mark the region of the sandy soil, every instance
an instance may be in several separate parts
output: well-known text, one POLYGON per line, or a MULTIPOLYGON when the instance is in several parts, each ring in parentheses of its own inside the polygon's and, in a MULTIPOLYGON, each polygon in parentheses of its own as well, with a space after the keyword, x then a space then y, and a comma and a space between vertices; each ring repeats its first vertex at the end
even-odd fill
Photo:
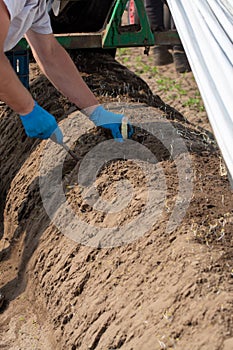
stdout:
POLYGON ((172 65, 140 73, 144 63, 153 66, 152 57, 142 56, 142 49, 132 49, 117 55, 118 62, 107 56, 88 54, 74 56, 85 80, 101 102, 107 104, 109 109, 125 113, 136 126, 132 142, 111 161, 107 157, 116 151, 109 134, 94 127, 39 74, 36 65, 31 66, 31 92, 41 105, 56 116, 62 128, 74 124, 66 141, 83 160, 87 159, 84 169, 55 145, 26 138, 17 116, 5 106, 1 106, 0 117, 1 188, 0 265, 1 289, 6 298, 0 314, 0 348, 9 350, 30 349, 45 350, 49 349, 154 350, 160 349, 229 350, 233 348, 233 298, 232 234, 233 220, 232 195, 223 161, 211 131, 192 73, 178 75, 172 65), (73 226, 68 213, 60 210, 63 206, 55 200, 57 192, 53 193, 52 182, 60 177, 65 198, 77 219, 88 226, 73 226), (92 186, 84 188, 92 169, 96 170, 94 161, 104 153, 105 158, 92 186), (184 210, 183 218, 173 230, 166 229, 172 217, 177 218, 177 207, 179 215, 184 210), (54 199, 50 208, 59 216, 49 217, 43 194, 54 199), (72 239, 56 227, 63 223, 63 229, 72 226, 72 239), (41 186, 47 175, 49 186, 41 196, 41 186), (134 222, 126 237, 126 225, 134 222), (127 155, 132 146, 135 159, 127 155), (114 228, 110 243, 107 232, 114 228), (152 193, 156 202, 147 202, 152 193), (46 157, 46 169, 40 168, 46 157), (145 122, 155 125, 151 130, 145 122), (144 160, 139 152, 143 146, 144 160), (117 62, 129 66, 129 70, 117 62))

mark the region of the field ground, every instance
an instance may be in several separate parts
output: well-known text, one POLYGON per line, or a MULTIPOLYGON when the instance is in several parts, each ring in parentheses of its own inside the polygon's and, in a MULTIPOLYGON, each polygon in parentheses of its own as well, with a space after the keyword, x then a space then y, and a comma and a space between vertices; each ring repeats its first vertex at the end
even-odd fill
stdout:
MULTIPOLYGON (((151 350, 168 349, 191 350, 233 350, 233 267, 232 262, 233 194, 230 188, 224 163, 214 139, 203 104, 192 73, 176 74, 173 64, 159 68, 153 66, 153 56, 143 56, 143 48, 118 50, 115 62, 110 56, 78 53, 73 57, 83 77, 101 102, 114 109, 135 111, 135 118, 139 116, 141 121, 155 119, 159 131, 166 125, 171 125, 185 149, 191 164, 188 168, 184 156, 184 149, 178 150, 175 157, 167 146, 166 132, 163 142, 150 132, 136 126, 133 140, 156 157, 158 166, 150 183, 138 164, 129 159, 118 159, 104 164, 95 181, 99 196, 110 203, 117 203, 117 186, 119 182, 130 182, 134 193, 123 192, 123 199, 129 198, 123 210, 112 213, 102 212, 83 196, 78 179, 79 168, 67 154, 62 172, 62 183, 66 198, 79 219, 93 227, 110 228, 117 224, 120 232, 124 232, 124 227, 142 213, 147 204, 148 193, 158 192, 157 205, 151 206, 143 219, 147 219, 161 207, 155 222, 151 222, 144 234, 126 244, 114 247, 88 246, 77 243, 61 233, 51 221, 42 202, 39 183, 40 177, 40 163, 45 153, 49 154, 52 165, 60 153, 47 153, 46 142, 26 138, 18 117, 2 104, 0 112, 0 143, 1 163, 0 168, 1 188, 0 193, 1 237, 0 248, 1 282, 0 286, 7 299, 0 312, 0 348, 10 350, 57 350, 61 349, 102 350, 151 350), (177 205, 181 213, 185 207, 184 218, 172 232, 167 231, 167 225, 177 205), (190 186, 184 188, 180 176, 190 180, 190 186), (177 201, 181 192, 184 196, 182 201, 177 201), (190 189, 188 206, 185 199, 190 189)), ((72 149, 83 158, 98 144, 109 141, 110 136, 101 130, 92 127, 74 107, 54 89, 38 71, 36 64, 31 64, 31 92, 41 105, 56 116, 62 127, 78 113, 81 136, 75 140, 72 149)), ((141 228, 138 224, 134 229, 134 235, 141 228)))

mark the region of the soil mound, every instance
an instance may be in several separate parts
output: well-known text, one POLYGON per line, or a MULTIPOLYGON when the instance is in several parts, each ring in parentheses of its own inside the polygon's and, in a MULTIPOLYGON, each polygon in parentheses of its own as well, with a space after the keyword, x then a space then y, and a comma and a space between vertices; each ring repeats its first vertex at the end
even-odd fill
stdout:
POLYGON ((233 346, 233 320, 232 229, 233 225, 232 194, 219 150, 210 132, 197 126, 194 121, 190 122, 151 91, 145 82, 110 56, 90 53, 76 53, 74 59, 85 80, 101 102, 107 104, 107 108, 125 113, 136 127, 132 141, 127 141, 122 152, 121 144, 115 155, 116 145, 112 143, 110 135, 99 128, 93 128, 90 122, 50 85, 44 76, 40 75, 36 66, 32 65, 31 91, 36 100, 59 120, 62 128, 74 121, 74 132, 67 136, 67 142, 82 159, 86 160, 84 168, 64 153, 61 166, 59 160, 62 150, 44 141, 32 140, 26 137, 18 118, 6 106, 1 106, 0 124, 1 144, 0 186, 1 244, 0 254, 1 276, 1 290, 8 297, 1 310, 0 321, 1 349, 101 349, 150 350, 155 349, 230 350, 233 346), (60 178, 65 200, 78 220, 76 227, 64 213, 63 202, 56 204, 59 197, 56 180, 60 178), (47 198, 54 199, 47 207, 41 192, 41 185, 46 175, 50 185, 46 189, 47 198), (68 227, 79 234, 71 237, 59 231, 59 222, 65 222, 64 230, 68 227), (42 170, 41 165, 47 156, 46 174, 42 170), (100 162, 92 168, 88 168, 96 159, 100 162), (121 238, 129 224, 128 236, 121 238), (94 175, 94 183, 89 183, 89 175, 94 175), (52 179, 56 187, 53 193, 52 179), (108 236, 111 229, 115 235, 108 236), (78 225, 85 222, 84 228, 78 225))

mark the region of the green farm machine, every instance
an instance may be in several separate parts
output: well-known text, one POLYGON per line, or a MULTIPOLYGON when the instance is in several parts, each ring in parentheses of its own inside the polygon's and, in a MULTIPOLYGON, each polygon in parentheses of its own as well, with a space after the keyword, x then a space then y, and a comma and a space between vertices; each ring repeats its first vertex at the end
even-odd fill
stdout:
MULTIPOLYGON (((51 20, 54 33, 57 39, 65 49, 93 49, 108 50, 113 56, 117 48, 126 47, 145 47, 145 53, 149 53, 149 47, 155 44, 175 44, 180 42, 177 32, 172 30, 162 32, 152 33, 146 13, 143 0, 61 0, 59 14, 55 15, 52 10, 50 12, 51 20), (137 14, 137 20, 134 24, 129 20, 123 21, 125 11, 132 11, 133 6, 136 10, 137 14)), ((13 66, 24 85, 28 87, 29 83, 29 62, 28 45, 25 39, 22 39, 8 55, 13 66)))

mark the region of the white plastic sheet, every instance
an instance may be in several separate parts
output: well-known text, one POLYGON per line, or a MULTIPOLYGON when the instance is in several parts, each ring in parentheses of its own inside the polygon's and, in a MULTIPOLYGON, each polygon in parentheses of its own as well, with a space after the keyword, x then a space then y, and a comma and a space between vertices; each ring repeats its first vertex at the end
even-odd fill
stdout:
POLYGON ((178 32, 185 50, 204 102, 211 125, 220 149, 232 179, 233 177, 233 40, 233 0, 167 0, 171 12, 178 32))

